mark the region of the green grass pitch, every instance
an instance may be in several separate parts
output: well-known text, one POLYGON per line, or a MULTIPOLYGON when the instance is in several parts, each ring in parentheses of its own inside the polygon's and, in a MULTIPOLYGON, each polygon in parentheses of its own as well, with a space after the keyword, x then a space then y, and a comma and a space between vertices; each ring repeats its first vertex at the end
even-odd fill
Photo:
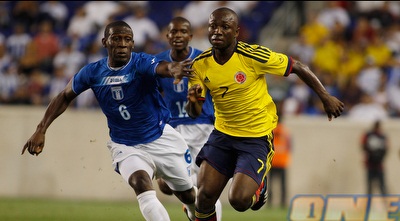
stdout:
MULTIPOLYGON (((127 220, 138 221, 145 221, 141 214, 137 202, 103 201, 88 201, 44 199, 29 199, 3 198, 0 199, 0 220, 3 221, 123 221, 127 220)), ((236 212, 227 202, 223 206, 223 210, 222 221, 286 221, 287 209, 273 208, 269 208, 267 204, 258 211, 249 210, 244 212, 236 212)), ((188 221, 182 210, 182 205, 178 203, 163 203, 170 215, 171 221, 188 221)))

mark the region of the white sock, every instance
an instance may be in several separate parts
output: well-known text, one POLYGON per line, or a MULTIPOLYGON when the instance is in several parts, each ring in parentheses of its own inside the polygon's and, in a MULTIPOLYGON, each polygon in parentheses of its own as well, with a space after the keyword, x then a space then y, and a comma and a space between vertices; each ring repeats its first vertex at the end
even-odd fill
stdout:
POLYGON ((215 205, 217 220, 217 221, 221 221, 222 219, 222 204, 220 200, 218 199, 215 205))
MULTIPOLYGON (((190 220, 195 221, 196 217, 195 219, 195 203, 191 204, 183 204, 187 211, 187 214, 190 220)), ((197 198, 197 194, 198 190, 196 186, 193 186, 193 187, 195 191, 195 195, 197 198)))
POLYGON ((142 193, 137 196, 137 198, 141 212, 146 221, 170 221, 170 219, 168 213, 165 208, 161 203, 156 196, 156 191, 154 190, 150 190, 152 191, 147 191, 142 193))

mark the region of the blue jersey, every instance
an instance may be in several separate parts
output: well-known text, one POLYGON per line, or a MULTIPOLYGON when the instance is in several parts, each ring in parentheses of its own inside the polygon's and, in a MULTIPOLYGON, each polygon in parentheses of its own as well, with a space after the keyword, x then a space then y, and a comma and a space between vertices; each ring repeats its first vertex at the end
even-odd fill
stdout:
POLYGON ((158 89, 157 76, 155 71, 159 61, 156 57, 143 53, 132 53, 131 59, 125 66, 118 70, 114 70, 109 67, 106 58, 100 60, 86 65, 74 76, 73 81, 72 88, 75 93, 79 94, 91 87, 104 114, 107 118, 109 133, 112 141, 130 146, 143 143, 147 143, 155 140, 161 136, 166 122, 170 120, 170 113, 166 106, 158 89))
MULTIPOLYGON (((195 119, 190 118, 188 114, 186 113, 185 106, 187 102, 188 86, 188 80, 185 76, 178 84, 174 85, 173 83, 174 79, 172 78, 158 78, 159 81, 164 100, 171 113, 171 119, 169 123, 171 126, 175 127, 182 124, 214 124, 214 110, 212 101, 212 97, 208 93, 206 96, 206 100, 203 106, 202 114, 195 119)), ((164 60, 169 62, 173 61, 171 57, 171 50, 167 50, 156 55, 159 60, 164 60)), ((190 47, 190 53, 189 58, 193 59, 203 51, 190 47)))

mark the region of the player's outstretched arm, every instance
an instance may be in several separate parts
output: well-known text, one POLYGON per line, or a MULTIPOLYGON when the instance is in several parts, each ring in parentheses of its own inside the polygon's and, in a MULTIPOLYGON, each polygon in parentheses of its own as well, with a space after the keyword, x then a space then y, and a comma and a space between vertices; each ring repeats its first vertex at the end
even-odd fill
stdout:
POLYGON ((192 61, 190 58, 180 62, 167 62, 163 61, 157 66, 156 73, 162 77, 171 77, 175 78, 174 84, 175 84, 179 83, 184 76, 189 77, 191 77, 193 69, 191 67, 192 61))
POLYGON ((45 112, 44 117, 38 125, 34 133, 25 144, 22 150, 22 155, 26 150, 32 155, 39 155, 42 151, 44 147, 45 141, 45 134, 48 128, 53 121, 65 111, 71 102, 77 95, 73 92, 72 87, 72 79, 62 92, 61 92, 54 98, 51 101, 45 112))
POLYGON ((301 63, 300 61, 294 60, 293 63, 292 72, 298 75, 298 77, 310 87, 319 97, 323 104, 326 113, 328 117, 329 121, 331 121, 333 117, 336 118, 340 116, 344 109, 344 103, 335 97, 329 94, 325 88, 315 74, 310 70, 308 66, 301 63))

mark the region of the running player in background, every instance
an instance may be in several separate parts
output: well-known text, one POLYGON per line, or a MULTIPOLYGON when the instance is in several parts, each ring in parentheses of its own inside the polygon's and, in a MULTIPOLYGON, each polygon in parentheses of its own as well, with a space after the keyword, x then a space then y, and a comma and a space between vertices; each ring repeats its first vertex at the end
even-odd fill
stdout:
POLYGON ((276 126, 278 121, 275 104, 268 93, 265 75, 266 73, 284 76, 294 73, 301 79, 318 95, 322 102, 329 120, 340 116, 344 109, 344 104, 335 97, 330 95, 313 72, 305 65, 284 54, 274 52, 264 46, 252 45, 237 40, 239 33, 239 20, 237 14, 231 9, 223 7, 212 12, 209 18, 208 35, 212 48, 205 51, 193 61, 193 77, 189 78, 188 102, 186 109, 190 117, 197 117, 201 112, 207 90, 212 95, 215 111, 215 127, 208 140, 201 150, 196 159, 196 163, 200 168, 198 179, 198 192, 196 202, 196 221, 216 221, 215 204, 231 177, 232 181, 228 193, 228 198, 231 205, 235 210, 242 212, 249 209, 258 210, 264 205, 267 197, 267 173, 270 168, 274 153, 273 146, 273 130, 276 126))
MULTIPOLYGON (((182 134, 189 147, 193 159, 195 159, 201 148, 207 140, 209 135, 214 128, 214 110, 211 97, 209 93, 206 96, 204 104, 202 108, 202 113, 195 119, 192 118, 186 113, 185 106, 187 102, 188 87, 188 79, 184 78, 177 84, 173 84, 174 80, 173 78, 159 78, 160 88, 164 99, 170 111, 172 116, 169 124, 182 134)), ((168 31, 166 36, 171 49, 167 50, 156 55, 159 60, 164 60, 170 62, 180 62, 189 58, 193 59, 203 52, 188 45, 193 36, 190 22, 186 18, 180 17, 175 17, 170 22, 168 26, 168 31)), ((173 193, 166 183, 162 179, 158 179, 158 184, 161 191, 166 194, 170 195, 173 193)), ((194 185, 196 186, 199 167, 193 163, 191 169, 191 175, 194 185)), ((221 220, 222 208, 220 200, 217 200, 216 207, 218 219, 221 220)))
POLYGON ((192 181, 187 172, 191 165, 190 153, 187 145, 182 136, 168 124, 170 114, 159 92, 156 79, 160 77, 173 77, 177 75, 188 75, 192 70, 186 67, 192 63, 188 60, 181 62, 160 62, 156 57, 143 53, 132 52, 134 44, 132 28, 124 21, 115 21, 107 25, 105 29, 102 44, 108 51, 108 56, 96 62, 88 64, 81 69, 71 80, 65 88, 50 103, 44 115, 35 132, 23 147, 22 154, 27 151, 32 155, 38 155, 43 151, 45 140, 45 133, 52 122, 66 110, 71 102, 80 94, 88 89, 92 89, 107 120, 111 139, 107 145, 110 151, 115 169, 122 177, 135 191, 141 212, 147 221, 170 221, 169 215, 157 197, 152 181, 153 177, 165 179, 176 192, 176 195, 186 208, 190 209, 189 213, 191 220, 195 220, 194 215, 194 206, 196 192, 192 181), (164 167, 164 165, 173 165, 173 167, 164 167))

